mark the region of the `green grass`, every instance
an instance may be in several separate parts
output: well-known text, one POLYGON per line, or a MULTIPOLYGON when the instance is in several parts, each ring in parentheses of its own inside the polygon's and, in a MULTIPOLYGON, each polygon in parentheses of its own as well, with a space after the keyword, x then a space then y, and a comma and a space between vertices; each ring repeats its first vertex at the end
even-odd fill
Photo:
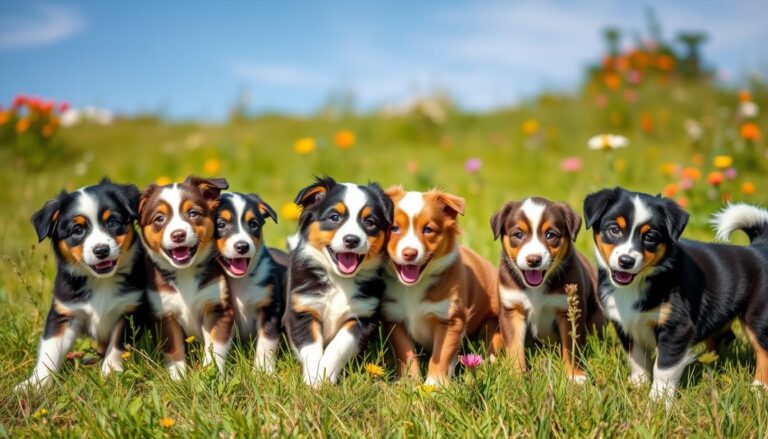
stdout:
MULTIPOLYGON (((315 175, 328 174, 342 181, 377 181, 386 186, 400 183, 413 190, 437 186, 467 198, 463 242, 496 263, 500 246, 492 240, 488 219, 503 201, 535 194, 567 201, 579 212, 584 195, 601 187, 619 184, 656 194, 669 180, 658 171, 662 161, 689 165, 696 150, 686 142, 682 126, 686 117, 708 120, 702 150, 705 176, 714 154, 733 154, 740 176, 726 187, 737 200, 766 203, 765 143, 758 143, 759 160, 749 151, 739 151, 736 121, 722 109, 734 109, 735 96, 701 85, 676 84, 666 88, 645 90, 639 103, 622 107, 623 122, 611 127, 607 110, 595 109, 591 98, 543 98, 516 109, 484 115, 451 114, 446 124, 436 126, 419 117, 323 116, 302 119, 274 116, 225 125, 168 124, 146 119, 121 121, 109 127, 79 127, 60 132, 56 149, 35 167, 29 157, 40 152, 0 144, 2 226, 0 236, 0 338, 5 352, 0 358, 0 436, 131 436, 247 434, 251 435, 458 436, 702 436, 761 437, 768 434, 768 394, 750 389, 755 361, 744 338, 722 348, 719 359, 711 365, 693 364, 686 372, 672 411, 648 402, 648 386, 636 390, 628 385, 626 359, 614 335, 603 341, 591 340, 584 354, 590 379, 583 387, 567 383, 555 346, 529 347, 529 372, 520 376, 504 360, 460 373, 449 387, 430 393, 418 390, 415 382, 395 382, 391 374, 395 367, 383 333, 363 358, 351 363, 339 386, 313 391, 302 385, 298 363, 284 352, 275 377, 252 373, 253 348, 240 345, 229 359, 226 378, 200 367, 200 346, 193 344, 189 377, 180 383, 170 382, 157 349, 146 339, 132 356, 126 373, 103 380, 99 368, 68 360, 55 385, 31 396, 14 395, 11 388, 31 373, 55 269, 49 243, 37 244, 29 216, 62 187, 72 189, 95 182, 102 174, 143 187, 163 175, 175 180, 188 174, 204 174, 204 161, 216 158, 234 190, 258 193, 278 211, 315 175), (630 137, 631 147, 611 155, 586 150, 586 140, 595 133, 617 131, 630 137), (352 129, 358 140, 350 150, 341 150, 331 144, 334 131, 352 129), (318 139, 318 149, 305 157, 293 153, 293 140, 306 135, 318 139), (559 171, 559 161, 569 155, 585 159, 584 170, 571 174, 559 171), (526 139, 519 127, 527 118, 535 118, 543 128, 535 140, 526 139), (390 374, 381 381, 362 371, 366 361, 381 364, 390 374), (654 131, 646 134, 637 126, 642 111, 654 117, 654 131), (462 167, 470 156, 484 160, 479 173, 469 175, 462 167), (759 192, 751 197, 738 194, 740 181, 754 181, 759 192), (176 421, 170 429, 159 425, 164 416, 176 421), (419 163, 416 173, 406 170, 411 159, 419 163), (615 159, 626 161, 625 169, 616 172, 615 159)), ((694 216, 684 236, 712 240, 706 219, 722 203, 702 181, 689 195, 694 216)), ((267 243, 281 247, 296 223, 286 219, 266 226, 267 243)), ((576 246, 592 256, 590 234, 583 231, 576 246)), ((80 340, 78 350, 90 347, 88 340, 80 340)), ((472 345, 465 349, 483 352, 484 346, 472 345)))

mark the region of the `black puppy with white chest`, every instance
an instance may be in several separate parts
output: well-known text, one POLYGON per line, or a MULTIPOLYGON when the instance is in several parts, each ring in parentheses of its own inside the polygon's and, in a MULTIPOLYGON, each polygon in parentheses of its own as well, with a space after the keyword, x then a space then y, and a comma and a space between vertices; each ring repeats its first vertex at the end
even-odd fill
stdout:
POLYGON ((739 318, 756 352, 757 368, 754 384, 764 387, 768 386, 768 242, 768 212, 751 206, 731 205, 715 218, 719 237, 728 237, 732 231, 739 229, 748 233, 752 242, 750 247, 706 243, 679 239, 690 216, 672 200, 617 188, 603 190, 586 197, 584 205, 586 228, 593 227, 599 271, 599 292, 605 312, 615 325, 629 358, 632 383, 639 384, 646 382, 653 370, 651 398, 671 403, 684 369, 693 359, 689 348, 694 344, 715 336, 728 327, 733 320, 739 318), (651 358, 651 353, 655 348, 657 355, 654 364, 651 358))
POLYGON ((145 283, 144 256, 134 228, 140 191, 133 185, 117 185, 104 178, 96 185, 84 187, 72 192, 62 192, 54 199, 46 203, 31 219, 40 241, 50 238, 56 259, 57 272, 53 287, 53 297, 38 350, 36 367, 29 378, 16 386, 17 390, 42 387, 49 383, 62 364, 63 359, 78 335, 84 334, 96 340, 104 357, 102 372, 105 376, 114 371, 121 371, 125 344, 133 332, 127 316, 145 304, 145 283))

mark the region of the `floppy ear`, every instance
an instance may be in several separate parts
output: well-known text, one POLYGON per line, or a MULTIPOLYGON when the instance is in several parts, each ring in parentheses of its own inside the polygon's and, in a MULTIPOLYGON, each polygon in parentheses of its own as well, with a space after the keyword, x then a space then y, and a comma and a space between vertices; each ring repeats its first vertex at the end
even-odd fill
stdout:
POLYGON ((390 190, 399 189, 400 194, 404 192, 402 186, 393 186, 387 189, 386 191, 381 188, 379 184, 375 183, 369 183, 368 186, 371 189, 376 193, 383 207, 383 210, 386 217, 385 219, 387 224, 391 225, 394 221, 394 203, 390 194, 390 190))
POLYGON ((435 191, 435 195, 438 202, 442 204, 444 213, 450 217, 450 218, 455 219, 459 214, 464 215, 465 203, 465 199, 454 195, 438 191, 435 191))
POLYGON ((602 216, 606 208, 612 201, 616 200, 623 190, 622 188, 617 187, 613 189, 605 189, 591 194, 586 197, 584 203, 584 215, 586 227, 588 229, 592 227, 602 216))
POLYGON ((215 210, 218 204, 221 191, 225 190, 229 188, 228 182, 223 178, 205 178, 194 176, 188 176, 183 183, 197 187, 200 191, 211 210, 215 210))
POLYGON ((582 222, 581 216, 576 213, 567 203, 562 202, 557 204, 560 208, 566 222, 566 226, 568 230, 568 233, 572 241, 576 241, 577 237, 579 233, 582 222))
POLYGON ((497 240, 503 233, 504 229, 504 225, 506 221, 508 216, 519 207, 519 202, 506 202, 499 211, 492 215, 490 222, 491 228, 493 232, 494 240, 497 240))
POLYGON ((402 185, 394 185, 384 190, 384 192, 387 197, 393 200, 396 198, 402 197, 405 192, 405 191, 402 185))
POLYGON ((268 204, 261 199, 257 194, 249 194, 248 196, 255 202, 258 207, 259 212, 264 220, 268 217, 272 218, 275 223, 278 223, 277 215, 273 208, 268 204))
POLYGON ((128 211, 132 219, 138 218, 139 206, 139 202, 141 194, 138 188, 132 184, 127 184, 123 185, 116 185, 116 196, 121 205, 128 211))
POLYGON ((662 211, 664 212, 667 231, 673 242, 677 241, 682 234, 689 220, 689 214, 673 200, 667 199, 663 199, 662 211))
POLYGON ((141 218, 144 216, 145 212, 146 203, 156 190, 161 187, 153 183, 148 186, 141 194, 139 198, 137 215, 141 224, 141 218))
POLYGON ((67 193, 62 191, 57 198, 50 200, 44 204, 40 210, 33 214, 31 221, 36 231, 38 238, 38 242, 42 242, 45 238, 51 238, 57 222, 59 218, 62 197, 67 193))
POLYGON ((316 177, 315 182, 311 185, 299 191, 294 201, 298 205, 305 209, 323 200, 328 192, 336 185, 336 181, 329 177, 316 177))

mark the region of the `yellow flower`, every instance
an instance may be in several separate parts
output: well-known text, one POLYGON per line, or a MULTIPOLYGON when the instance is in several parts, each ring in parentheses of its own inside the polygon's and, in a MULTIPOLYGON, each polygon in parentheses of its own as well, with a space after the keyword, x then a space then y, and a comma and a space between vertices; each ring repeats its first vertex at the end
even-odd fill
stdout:
POLYGON ((127 351, 120 355, 123 360, 126 360, 130 358, 132 354, 130 354, 132 353, 127 351))
POLYGON ((171 183, 171 179, 167 176, 161 176, 157 178, 155 182, 156 184, 161 186, 166 185, 171 183))
POLYGON ((675 175, 679 172, 680 168, 678 164, 671 162, 664 162, 666 163, 662 163, 661 167, 660 167, 662 175, 666 177, 671 177, 675 175))
POLYGON ((48 411, 46 408, 42 408, 33 414, 33 417, 38 418, 47 415, 48 411))
POLYGON ((311 153, 316 147, 316 143, 314 138, 308 137, 304 137, 296 140, 294 144, 294 149, 297 154, 304 155, 311 153))
POLYGON ((527 136, 533 136, 538 132, 539 128, 539 124, 537 120, 533 119, 528 119, 523 122, 521 128, 523 133, 527 136))
POLYGON ((383 368, 380 366, 376 364, 372 363, 368 363, 365 365, 365 369, 367 373, 376 378, 380 378, 384 376, 385 372, 383 368))
POLYGON ((731 156, 725 155, 719 155, 714 158, 713 163, 716 168, 721 169, 725 169, 730 167, 733 163, 733 159, 731 156))
POLYGON ((165 428, 170 428, 174 426, 175 425, 175 421, 173 419, 166 417, 165 417, 160 420, 160 425, 165 428))
POLYGON ((221 168, 221 161, 215 158, 211 158, 204 162, 204 172, 209 175, 215 174, 219 172, 221 168))
POLYGON ((753 195, 756 191, 756 187, 754 183, 750 182, 743 182, 741 186, 741 190, 743 194, 748 195, 753 195))
POLYGON ((282 206, 281 211, 281 218, 292 220, 296 220, 299 218, 301 211, 300 207, 294 203, 286 203, 282 206))
POLYGON ((628 139, 624 136, 609 134, 599 134, 589 139, 587 145, 589 149, 596 150, 605 150, 623 148, 628 147, 628 139))
POLYGON ((420 393, 427 394, 433 393, 437 388, 435 385, 431 384, 422 384, 417 387, 417 389, 420 393))
POLYGON ((699 356, 697 360, 701 363, 704 364, 709 364, 713 363, 719 359, 718 355, 714 352, 713 351, 709 351, 699 356))
POLYGON ((192 343, 196 340, 195 336, 190 336, 185 339, 186 343, 192 343))
POLYGON ((351 147, 355 142, 355 137, 354 133, 348 130, 340 130, 335 133, 334 138, 334 142, 339 148, 343 149, 347 149, 351 147))

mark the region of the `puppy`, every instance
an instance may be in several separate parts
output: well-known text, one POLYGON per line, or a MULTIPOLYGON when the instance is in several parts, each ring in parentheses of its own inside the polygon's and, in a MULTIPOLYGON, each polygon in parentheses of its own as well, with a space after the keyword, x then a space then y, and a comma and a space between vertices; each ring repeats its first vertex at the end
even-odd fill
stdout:
POLYGON ((584 206, 586 226, 594 228, 596 254, 599 265, 599 291, 605 313, 614 323, 629 357, 631 380, 635 384, 647 382, 652 368, 654 377, 649 397, 670 403, 685 367, 692 359, 690 348, 693 344, 711 338, 739 317, 757 355, 757 370, 754 384, 764 387, 768 384, 768 288, 768 212, 749 206, 737 205, 729 207, 715 218, 719 237, 728 237, 733 230, 745 230, 750 237, 752 245, 748 247, 704 243, 679 239, 688 221, 688 214, 672 200, 616 188, 603 190, 587 196, 584 206), (656 350, 655 363, 650 355, 656 350))
POLYGON ((63 358, 78 335, 84 334, 96 340, 104 357, 102 372, 105 376, 114 371, 122 371, 122 355, 132 330, 128 315, 139 308, 144 298, 144 270, 142 249, 135 237, 134 221, 137 215, 139 191, 135 186, 114 184, 104 177, 97 185, 84 187, 74 192, 62 192, 33 215, 32 220, 40 242, 47 238, 51 240, 57 266, 57 272, 53 287, 53 297, 38 351, 36 366, 30 378, 16 386, 16 390, 42 387, 50 383, 53 374, 60 369, 63 358))
POLYGON ((515 365, 521 370, 525 369, 524 346, 526 332, 529 327, 534 338, 544 341, 556 340, 561 343, 562 357, 568 377, 574 382, 583 382, 586 378, 582 369, 572 361, 574 349, 579 350, 584 343, 587 329, 601 330, 604 322, 603 314, 597 303, 597 275, 584 256, 577 252, 572 244, 576 239, 580 229, 582 220, 567 204, 554 202, 534 196, 521 201, 507 202, 491 219, 491 226, 495 240, 501 237, 502 249, 499 271, 499 292, 502 309, 500 323, 504 336, 506 349, 513 359, 515 365), (577 287, 576 291, 578 315, 574 334, 567 316, 568 304, 565 286, 570 284, 577 287))
MULTIPOLYGON (((446 384, 452 373, 464 335, 473 335, 484 330, 491 334, 496 331, 498 323, 498 283, 496 271, 492 264, 468 248, 459 245, 460 230, 457 221, 457 216, 464 213, 465 199, 436 190, 425 192, 407 192, 399 185, 386 190, 395 207, 394 219, 387 248, 389 259, 385 276, 386 288, 382 306, 383 319, 398 362, 398 375, 408 375, 419 380, 420 373, 415 344, 422 346, 431 352, 425 384, 446 384)), ((502 344, 498 335, 497 344, 502 344)))
POLYGON ((299 220, 299 238, 296 249, 291 252, 289 267, 288 301, 285 322, 290 343, 302 363, 304 382, 316 388, 325 380, 336 383, 343 366, 364 347, 375 330, 378 319, 377 311, 384 285, 380 277, 387 232, 392 220, 392 204, 378 185, 372 183, 365 186, 348 183, 340 184, 326 177, 301 190, 295 200, 302 208, 299 220))
POLYGON ((257 342, 254 366, 257 370, 272 372, 275 367, 276 356, 281 330, 281 321, 285 308, 285 288, 288 255, 278 250, 269 248, 263 245, 263 235, 262 231, 266 218, 270 218, 277 223, 277 216, 274 210, 255 194, 223 193, 216 212, 216 259, 229 277, 229 286, 235 313, 235 321, 240 337, 250 339, 258 337, 257 342))
POLYGON ((187 336, 202 337, 205 347, 204 366, 215 361, 218 371, 223 372, 226 356, 230 348, 234 315, 226 275, 220 264, 213 257, 215 227, 214 215, 219 203, 220 192, 228 187, 226 179, 189 177, 184 182, 162 186, 150 185, 141 196, 139 207, 139 220, 143 242, 147 251, 148 299, 156 319, 160 324, 160 334, 171 378, 178 381, 184 374, 186 365, 184 343, 187 336))

